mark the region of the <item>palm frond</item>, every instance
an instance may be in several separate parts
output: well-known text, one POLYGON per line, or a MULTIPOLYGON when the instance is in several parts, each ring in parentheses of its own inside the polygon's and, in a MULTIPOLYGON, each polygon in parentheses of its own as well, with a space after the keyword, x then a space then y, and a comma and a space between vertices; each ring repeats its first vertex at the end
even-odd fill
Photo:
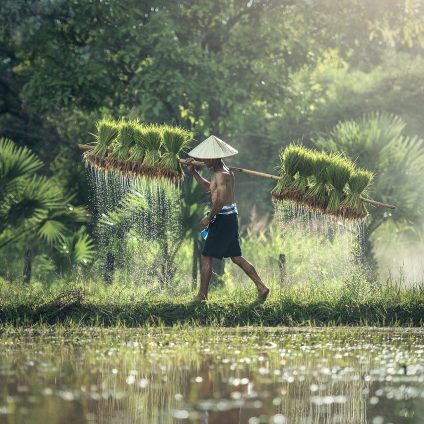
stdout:
POLYGON ((2 210, 0 226, 8 225, 14 227, 18 227, 23 224, 26 220, 40 220, 50 209, 57 209, 63 206, 63 196, 60 190, 50 181, 45 177, 40 177, 36 176, 29 180, 26 184, 20 191, 9 195, 2 210))
POLYGON ((61 265, 62 271, 80 265, 85 265, 94 259, 95 253, 94 243, 90 236, 86 232, 85 228, 81 227, 79 230, 68 236, 64 237, 61 242, 57 247, 57 250, 61 258, 61 265))
POLYGON ((63 240, 66 231, 66 227, 64 223, 53 219, 44 221, 38 229, 38 233, 41 239, 46 241, 48 244, 52 245, 58 243, 63 240))
POLYGON ((22 184, 23 179, 28 178, 42 167, 43 164, 31 150, 25 147, 18 147, 12 140, 5 138, 0 138, 0 202, 4 201, 5 197, 17 190, 17 185, 21 183, 22 184))

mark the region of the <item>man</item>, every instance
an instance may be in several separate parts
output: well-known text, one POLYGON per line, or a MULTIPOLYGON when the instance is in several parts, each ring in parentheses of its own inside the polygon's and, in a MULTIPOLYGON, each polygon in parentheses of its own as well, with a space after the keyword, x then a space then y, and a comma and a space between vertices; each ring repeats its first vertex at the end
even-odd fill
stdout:
POLYGON ((222 159, 237 154, 237 150, 213 135, 200 144, 189 153, 190 157, 186 163, 189 171, 206 192, 210 192, 213 205, 211 211, 200 222, 201 228, 208 228, 208 232, 201 258, 201 282, 199 292, 194 300, 202 302, 207 300, 209 285, 212 273, 212 257, 222 259, 227 256, 246 273, 258 288, 258 301, 265 301, 269 293, 268 287, 262 282, 253 265, 242 256, 239 242, 238 221, 238 213, 235 201, 234 192, 235 179, 233 173, 225 164, 222 159), (202 160, 213 172, 210 182, 201 176, 195 169, 193 163, 194 158, 202 160))

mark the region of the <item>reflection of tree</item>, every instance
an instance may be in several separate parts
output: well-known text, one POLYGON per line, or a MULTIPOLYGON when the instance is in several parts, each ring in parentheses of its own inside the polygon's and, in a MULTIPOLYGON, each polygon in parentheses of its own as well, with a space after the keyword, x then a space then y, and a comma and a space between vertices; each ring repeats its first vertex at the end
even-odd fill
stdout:
MULTIPOLYGON (((66 329, 66 334, 52 336, 53 344, 48 337, 39 342, 33 338, 2 346, 2 361, 5 371, 12 367, 16 372, 2 376, 5 380, 3 396, 18 395, 16 385, 28 386, 35 395, 47 387, 60 391, 53 396, 44 396, 31 412, 38 422, 59 423, 65 411, 79 418, 91 412, 98 422, 112 422, 170 424, 176 422, 171 414, 174 410, 199 412, 198 421, 207 418, 209 424, 246 422, 252 416, 283 414, 289 422, 334 422, 337 415, 341 423, 362 424, 384 411, 385 418, 394 421, 400 404, 395 398, 388 403, 380 396, 380 403, 372 408, 367 400, 383 386, 396 388, 406 376, 398 358, 414 358, 419 364, 422 336, 405 333, 373 333, 371 337, 352 330, 336 332, 332 331, 295 333, 233 332, 205 329, 150 330, 124 330, 109 332, 78 333, 78 339, 66 329), (387 367, 394 363, 398 383, 386 381, 387 367), (40 363, 44 365, 27 373, 28 361, 34 361, 34 346, 40 363), (63 395, 76 397, 74 401, 61 402, 56 398, 63 395), (65 335, 66 342, 58 352, 58 343, 65 335), (240 405, 235 402, 234 392, 239 392, 240 405), (255 405, 255 401, 261 401, 261 405, 255 405)), ((402 403, 403 408, 417 412, 422 406, 410 401, 402 403)), ((420 379, 419 373, 416 380, 408 380, 410 387, 420 379)))

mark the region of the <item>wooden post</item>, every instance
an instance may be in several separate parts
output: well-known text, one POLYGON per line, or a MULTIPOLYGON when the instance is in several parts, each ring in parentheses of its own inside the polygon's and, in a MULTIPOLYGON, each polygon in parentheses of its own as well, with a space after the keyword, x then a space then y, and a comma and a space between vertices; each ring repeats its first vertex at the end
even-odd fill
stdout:
POLYGON ((23 281, 25 284, 29 284, 31 280, 32 272, 32 261, 33 257, 32 253, 32 249, 27 247, 25 250, 24 255, 24 260, 23 277, 23 281))
POLYGON ((287 275, 286 270, 286 255, 282 253, 280 254, 279 255, 279 260, 280 278, 280 283, 283 284, 285 283, 287 275))
POLYGON ((106 257, 105 264, 104 281, 107 283, 112 283, 114 274, 115 266, 115 255, 111 252, 107 252, 106 257))

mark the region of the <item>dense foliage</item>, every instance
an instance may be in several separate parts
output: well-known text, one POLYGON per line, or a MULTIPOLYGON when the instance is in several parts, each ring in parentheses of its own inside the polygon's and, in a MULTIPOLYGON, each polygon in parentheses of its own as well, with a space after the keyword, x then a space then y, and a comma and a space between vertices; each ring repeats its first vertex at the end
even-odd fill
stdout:
MULTIPOLYGON (((237 165, 274 172, 281 147, 297 140, 310 147, 318 138, 327 150, 345 152, 361 166, 376 174, 372 197, 398 204, 395 216, 381 209, 371 210, 370 234, 388 220, 400 231, 421 226, 423 198, 420 190, 413 190, 413 179, 422 177, 420 146, 414 136, 422 137, 424 130, 421 111, 424 100, 424 27, 421 3, 407 0, 368 1, 356 0, 311 1, 291 0, 217 0, 172 2, 161 0, 64 0, 51 2, 42 0, 2 0, 0 7, 0 135, 14 140, 18 146, 29 148, 47 165, 26 190, 54 182, 56 188, 48 193, 73 193, 73 205, 87 207, 97 214, 89 200, 89 188, 77 144, 92 141, 96 121, 106 116, 118 120, 123 116, 149 123, 177 124, 189 129, 199 141, 213 132, 238 148, 237 165), (400 146, 366 129, 364 113, 395 113, 394 124, 403 126, 398 135, 400 146), (359 150, 356 133, 368 131, 366 150, 359 150)), ((240 206, 242 223, 246 224, 253 205, 262 216, 273 211, 269 195, 273 184, 241 175, 238 179, 237 200, 240 206)), ((25 244, 19 231, 8 223, 8 229, 2 237, 18 238, 14 248, 21 262, 25 244)), ((70 202, 65 194, 54 201, 64 205, 70 202)), ((386 122, 380 118, 371 122, 384 126, 386 122)), ((318 181, 314 193, 322 191, 318 181)), ((9 208, 9 199, 1 208, 9 208)), ((2 225, 11 220, 2 217, 2 225)), ((334 194, 335 204, 341 200, 334 194)))

